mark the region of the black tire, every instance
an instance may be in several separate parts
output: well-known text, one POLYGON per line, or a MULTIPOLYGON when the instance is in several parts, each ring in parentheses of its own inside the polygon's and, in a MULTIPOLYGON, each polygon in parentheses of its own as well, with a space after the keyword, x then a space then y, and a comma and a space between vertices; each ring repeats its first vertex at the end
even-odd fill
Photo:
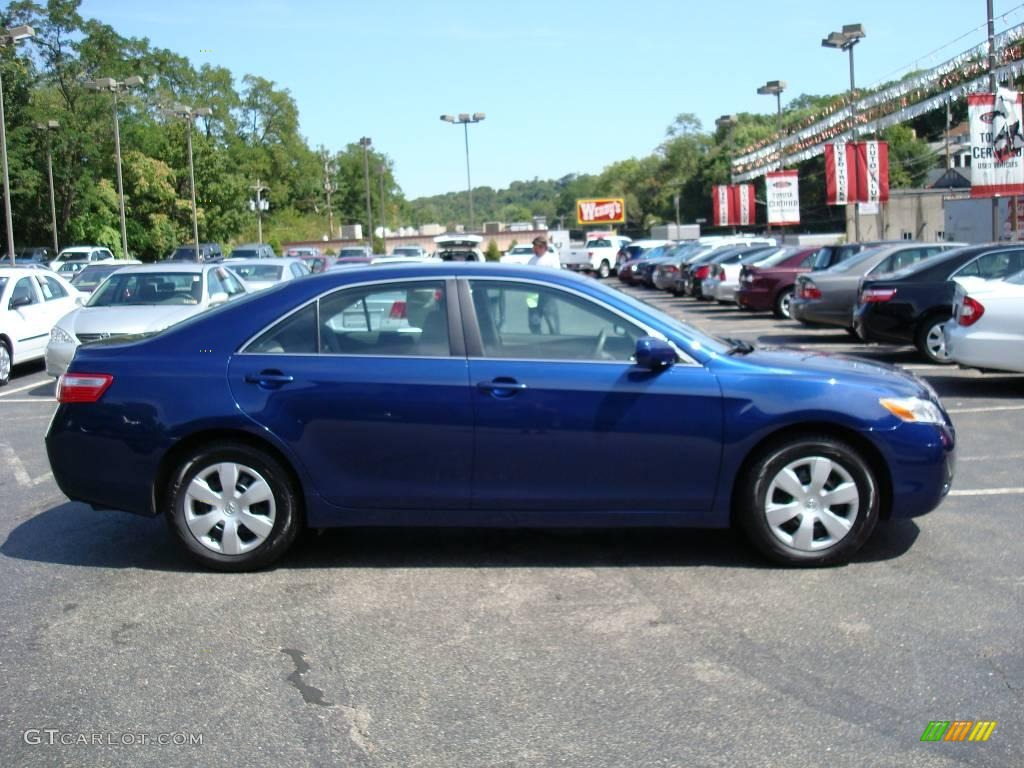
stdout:
POLYGON ((209 568, 225 571, 251 571, 265 567, 280 558, 294 542, 302 526, 300 496, 289 473, 278 460, 261 450, 242 443, 224 441, 197 448, 184 457, 175 470, 165 497, 165 513, 171 529, 191 556, 209 568), (238 498, 236 489, 255 486, 254 476, 259 475, 268 484, 272 501, 261 502, 261 510, 254 504, 245 516, 241 510, 227 511, 226 515, 238 514, 237 518, 232 517, 240 547, 253 547, 237 554, 227 554, 214 550, 223 543, 216 540, 217 529, 213 524, 218 518, 229 519, 212 508, 204 512, 202 508, 210 506, 189 498, 189 490, 194 479, 203 474, 212 479, 213 467, 220 464, 238 465, 239 469, 234 498, 238 498), (269 532, 260 543, 260 537, 245 526, 245 520, 266 517, 261 524, 269 526, 269 532), (199 525, 210 530, 200 539, 189 526, 189 515, 194 522, 207 515, 218 515, 199 525))
POLYGON ((930 316, 923 321, 915 337, 915 346, 924 357, 930 362, 938 364, 952 364, 945 347, 943 336, 943 327, 951 318, 939 316, 930 316))
POLYGON ((776 297, 774 304, 773 311, 774 316, 779 319, 792 319, 792 315, 790 306, 794 293, 794 286, 788 286, 779 292, 776 297))
POLYGON ((11 350, 6 340, 0 338, 0 386, 4 386, 9 383, 13 361, 11 350))
POLYGON ((608 278, 611 274, 611 269, 608 260, 602 260, 599 266, 597 273, 598 278, 603 279, 608 278))
POLYGON ((879 515, 878 484, 870 465, 857 450, 843 441, 826 435, 806 435, 786 438, 768 447, 757 456, 737 485, 734 521, 754 547, 767 558, 782 564, 805 567, 836 565, 847 562, 861 547, 875 528, 879 515), (788 485, 787 477, 795 477, 807 495, 805 503, 776 484, 788 485), (824 458, 820 483, 811 473, 810 463, 824 458), (778 516, 769 517, 769 490, 775 504, 780 506, 778 516), (843 503, 843 496, 851 494, 851 485, 855 489, 856 501, 843 503), (836 502, 830 505, 824 503, 827 493, 835 493, 836 502), (789 505, 796 505, 790 518, 789 505), (830 531, 822 520, 833 527, 830 531), (816 492, 817 485, 824 489, 816 492))

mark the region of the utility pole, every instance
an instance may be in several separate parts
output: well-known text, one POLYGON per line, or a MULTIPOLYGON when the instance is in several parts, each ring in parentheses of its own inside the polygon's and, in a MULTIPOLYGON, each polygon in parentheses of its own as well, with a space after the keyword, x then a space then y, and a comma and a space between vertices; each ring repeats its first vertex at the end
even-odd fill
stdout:
MULTIPOLYGON (((993 4, 993 0, 987 0, 988 61, 989 71, 989 89, 993 95, 993 105, 994 107, 998 88, 996 73, 996 59, 993 4)), ((992 223, 992 240, 997 243, 1000 239, 999 210, 999 198, 995 195, 992 199, 991 219, 992 223)))
POLYGON ((36 129, 45 133, 48 178, 49 186, 49 195, 51 218, 52 236, 55 256, 59 253, 59 249, 56 218, 55 207, 55 200, 52 165, 52 155, 49 131, 59 129, 59 122, 55 120, 49 120, 45 123, 36 123, 36 129))
POLYGON ((261 183, 258 177, 255 184, 251 188, 256 192, 255 209, 257 214, 258 230, 258 241, 261 245, 263 241, 262 234, 262 220, 263 202, 261 199, 261 193, 270 189, 261 183))
POLYGON ((382 249, 386 254, 386 219, 385 196, 385 183, 386 167, 383 163, 380 167, 380 219, 382 230, 382 249))
POLYGON ((367 137, 362 137, 359 141, 359 145, 363 147, 364 151, 364 171, 366 187, 366 203, 367 209, 368 231, 367 236, 371 255, 373 252, 373 234, 372 211, 370 185, 368 161, 368 149, 372 142, 371 138, 367 137))
POLYGON ((329 161, 325 155, 324 160, 324 188, 328 213, 329 235, 329 239, 334 239, 333 222, 333 211, 331 201, 331 195, 334 189, 331 179, 331 169, 329 161))

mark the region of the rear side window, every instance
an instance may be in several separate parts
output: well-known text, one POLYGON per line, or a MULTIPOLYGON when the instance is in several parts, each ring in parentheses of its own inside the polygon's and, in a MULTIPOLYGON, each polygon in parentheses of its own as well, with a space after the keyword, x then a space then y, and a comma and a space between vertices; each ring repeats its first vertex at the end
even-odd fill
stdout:
POLYGON ((249 353, 270 354, 317 354, 316 302, 314 302, 279 322, 256 339, 244 351, 249 353))

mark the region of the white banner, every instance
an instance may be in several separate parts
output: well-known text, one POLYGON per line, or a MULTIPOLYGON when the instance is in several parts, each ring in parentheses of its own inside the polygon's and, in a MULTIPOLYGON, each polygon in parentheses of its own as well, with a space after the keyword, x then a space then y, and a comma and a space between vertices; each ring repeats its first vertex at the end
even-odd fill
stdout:
POLYGON ((798 186, 798 172, 794 170, 769 172, 766 176, 766 186, 767 220, 769 225, 796 225, 800 223, 799 195, 798 186))
POLYGON ((1024 159, 1021 152, 1024 147, 1024 136, 1021 129, 1021 94, 1001 87, 996 94, 969 94, 968 99, 968 109, 972 155, 971 159, 972 197, 986 197, 1024 194, 1024 159))

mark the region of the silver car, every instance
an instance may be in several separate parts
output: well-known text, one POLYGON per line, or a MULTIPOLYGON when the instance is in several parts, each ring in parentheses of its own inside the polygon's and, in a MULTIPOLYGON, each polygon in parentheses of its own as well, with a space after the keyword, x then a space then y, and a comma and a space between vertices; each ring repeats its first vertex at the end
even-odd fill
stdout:
POLYGON ((109 275, 95 290, 85 305, 64 315, 51 330, 45 356, 47 373, 56 377, 65 373, 79 344, 118 336, 156 332, 212 307, 245 295, 247 290, 244 284, 232 271, 222 264, 178 262, 124 267, 109 275))
POLYGON ((255 258, 251 259, 232 259, 225 265, 234 273, 241 277, 249 291, 256 291, 265 289, 281 283, 311 274, 310 269, 301 258, 255 258))

